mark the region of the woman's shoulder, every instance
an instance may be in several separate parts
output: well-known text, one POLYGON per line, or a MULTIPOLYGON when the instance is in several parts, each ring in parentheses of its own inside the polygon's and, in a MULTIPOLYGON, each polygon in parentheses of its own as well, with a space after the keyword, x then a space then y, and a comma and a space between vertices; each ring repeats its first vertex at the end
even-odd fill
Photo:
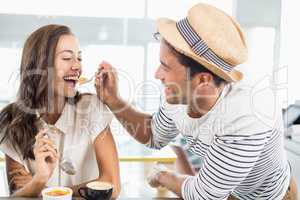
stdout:
POLYGON ((101 101, 99 99, 96 94, 84 93, 82 94, 80 94, 79 98, 76 104, 76 110, 77 114, 80 113, 84 113, 90 115, 96 115, 100 116, 107 115, 111 116, 112 115, 107 106, 101 101))
POLYGON ((76 104, 76 119, 80 122, 86 121, 88 125, 88 129, 93 139, 94 140, 98 134, 104 130, 111 122, 113 117, 113 115, 110 111, 105 104, 103 104, 95 94, 81 94, 81 96, 79 100, 76 104))
POLYGON ((90 107, 106 107, 99 99, 95 94, 87 93, 81 93, 83 94, 79 94, 78 101, 77 99, 76 107, 79 107, 88 109, 90 107))

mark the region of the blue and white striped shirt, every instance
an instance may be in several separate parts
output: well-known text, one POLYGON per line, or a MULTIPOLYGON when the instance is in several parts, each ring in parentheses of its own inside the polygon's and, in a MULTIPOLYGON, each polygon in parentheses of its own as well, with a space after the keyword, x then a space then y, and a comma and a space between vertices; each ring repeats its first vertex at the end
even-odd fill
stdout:
POLYGON ((227 85, 223 91, 219 99, 213 108, 206 114, 199 119, 190 118, 187 114, 185 105, 172 105, 165 103, 160 108, 158 112, 153 115, 152 122, 152 137, 148 144, 149 147, 159 149, 166 145, 180 133, 187 139, 190 150, 204 160, 197 176, 191 176, 186 179, 182 186, 182 195, 184 199, 191 200, 197 199, 214 200, 226 199, 230 194, 240 199, 250 200, 255 199, 264 199, 281 200, 285 194, 290 181, 290 168, 287 160, 283 142, 283 128, 281 115, 281 111, 273 104, 274 100, 270 95, 261 95, 256 99, 256 94, 251 88, 247 88, 236 85, 227 85))

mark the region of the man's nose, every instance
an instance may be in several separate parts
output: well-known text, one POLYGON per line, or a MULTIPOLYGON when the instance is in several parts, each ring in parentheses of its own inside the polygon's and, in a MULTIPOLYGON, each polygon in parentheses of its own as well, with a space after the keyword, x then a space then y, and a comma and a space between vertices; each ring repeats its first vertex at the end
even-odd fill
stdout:
POLYGON ((163 80, 163 73, 160 66, 159 66, 156 71, 155 74, 155 78, 161 80, 163 80))

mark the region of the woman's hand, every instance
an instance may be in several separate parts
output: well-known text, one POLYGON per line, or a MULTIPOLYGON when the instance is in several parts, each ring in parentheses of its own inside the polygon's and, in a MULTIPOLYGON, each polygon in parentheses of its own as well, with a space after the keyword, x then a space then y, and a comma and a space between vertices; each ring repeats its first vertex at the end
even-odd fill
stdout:
POLYGON ((40 131, 36 136, 36 140, 33 151, 34 151, 35 158, 36 172, 34 176, 35 176, 36 180, 38 180, 46 183, 51 176, 54 170, 57 165, 59 158, 59 156, 53 141, 47 137, 46 136, 46 132, 49 131, 45 129, 45 130, 40 131))

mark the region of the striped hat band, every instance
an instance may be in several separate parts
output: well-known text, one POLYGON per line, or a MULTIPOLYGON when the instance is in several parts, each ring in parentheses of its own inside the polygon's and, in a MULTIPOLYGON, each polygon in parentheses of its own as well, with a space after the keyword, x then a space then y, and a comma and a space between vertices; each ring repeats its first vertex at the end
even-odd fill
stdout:
POLYGON ((227 63, 212 51, 208 46, 197 34, 189 23, 186 17, 176 23, 176 26, 179 31, 181 35, 189 45, 195 54, 196 54, 203 57, 207 60, 211 62, 221 69, 227 72, 231 72, 233 68, 233 66, 227 63))

